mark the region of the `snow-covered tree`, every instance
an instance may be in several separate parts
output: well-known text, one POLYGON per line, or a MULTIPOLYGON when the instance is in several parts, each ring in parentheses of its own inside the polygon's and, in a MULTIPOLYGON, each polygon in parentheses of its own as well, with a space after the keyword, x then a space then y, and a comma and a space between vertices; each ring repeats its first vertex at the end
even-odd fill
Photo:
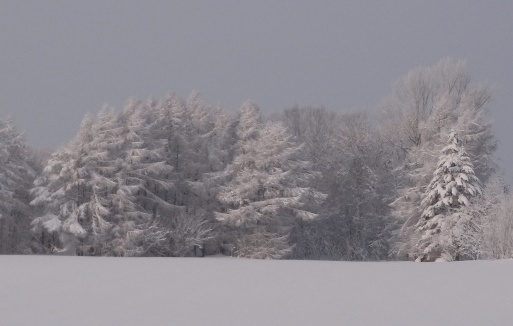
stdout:
MULTIPOLYGON (((182 209, 179 213, 168 214, 164 223, 171 231, 171 255, 190 255, 193 248, 192 242, 198 242, 202 237, 206 241, 211 239, 212 235, 197 237, 192 230, 175 230, 175 227, 196 225, 201 224, 201 229, 213 230, 213 212, 217 206, 213 189, 218 185, 211 176, 225 167, 228 160, 228 147, 224 144, 226 136, 226 127, 229 121, 227 116, 221 109, 211 107, 205 103, 198 93, 194 92, 186 101, 173 94, 169 95, 152 110, 154 118, 151 124, 151 137, 162 144, 165 162, 174 169, 168 174, 169 179, 173 180, 173 187, 165 191, 164 198, 171 203, 182 209)), ((209 252, 217 252, 217 244, 205 249, 209 252)))
MULTIPOLYGON (((113 123, 115 119, 115 112, 105 107, 99 115, 100 119, 96 121, 88 117, 84 118, 77 136, 66 146, 59 149, 52 154, 45 167, 42 174, 34 183, 34 187, 31 191, 34 197, 31 203, 39 213, 32 223, 35 235, 39 238, 44 250, 64 251, 70 254, 74 254, 78 242, 84 242, 86 235, 97 234, 101 228, 106 231, 111 225, 103 218, 109 213, 105 207, 99 205, 104 194, 99 193, 102 178, 101 177, 100 169, 107 168, 104 163, 105 155, 98 155, 101 151, 98 146, 98 139, 106 133, 99 127, 99 123, 113 123)), ((89 238, 88 245, 93 241, 89 238)))
POLYGON ((206 213, 198 209, 194 212, 190 212, 178 214, 173 216, 169 225, 168 225, 170 244, 170 255, 176 257, 195 256, 194 249, 197 247, 203 248, 207 242, 213 239, 212 224, 210 221, 210 216, 206 213))
POLYGON ((265 258, 281 258, 292 251, 287 237, 295 219, 310 220, 317 216, 308 209, 323 201, 325 196, 307 185, 318 177, 318 173, 309 170, 309 163, 299 160, 296 156, 300 147, 294 144, 285 127, 279 123, 273 122, 263 123, 258 107, 248 101, 240 108, 236 130, 235 157, 224 173, 228 181, 219 190, 217 198, 223 206, 221 212, 216 213, 217 219, 224 223, 235 227, 239 232, 236 252, 239 256, 265 258))
POLYGON ((497 169, 494 154, 497 142, 493 134, 487 111, 487 105, 491 99, 491 91, 488 86, 480 84, 476 85, 472 84, 465 62, 451 59, 445 59, 431 67, 423 67, 415 68, 394 84, 391 96, 382 105, 383 115, 380 131, 396 154, 390 158, 396 177, 396 186, 391 188, 396 192, 395 199, 391 204, 392 214, 402 226, 397 234, 397 245, 394 251, 400 258, 404 258, 412 251, 411 243, 412 232, 422 213, 421 206, 421 195, 431 179, 432 173, 436 168, 438 153, 445 145, 445 137, 451 129, 458 130, 459 139, 464 143, 469 157, 473 163, 476 176, 483 182, 497 169))
POLYGON ((159 192, 170 187, 166 176, 171 169, 164 161, 161 154, 161 148, 153 148, 153 143, 146 140, 150 137, 146 132, 146 118, 138 102, 131 101, 120 115, 108 107, 100 111, 96 119, 85 119, 77 136, 69 145, 57 151, 50 159, 41 177, 36 180, 35 187, 32 191, 35 197, 31 204, 42 207, 40 216, 33 221, 33 230, 40 235, 42 243, 50 234, 56 251, 63 251, 73 254, 77 252, 99 255, 133 255, 129 244, 129 235, 137 232, 151 223, 159 211, 166 209, 166 202, 159 197, 159 192))
POLYGON ((211 200, 208 194, 208 182, 204 174, 222 170, 226 164, 227 158, 221 149, 221 140, 227 120, 221 110, 212 108, 204 103, 197 93, 193 93, 186 102, 172 93, 154 108, 154 119, 151 127, 153 138, 157 140, 162 144, 166 163, 174 169, 168 176, 173 180, 175 187, 169 190, 166 195, 173 204, 183 207, 187 210, 202 206, 211 200))
POLYGON ((30 184, 35 177, 35 173, 29 163, 29 150, 25 144, 22 134, 16 131, 11 122, 7 120, 0 119, 0 253, 17 253, 29 251, 29 236, 28 227, 31 217, 31 211, 28 205, 29 199, 28 189, 30 184))
MULTIPOLYGON (((103 108, 94 119, 85 119, 77 136, 70 144, 54 153, 32 191, 35 197, 32 203, 39 211, 38 217, 33 221, 33 230, 46 248, 60 252, 99 255, 161 255, 165 252, 172 255, 177 251, 190 252, 194 247, 179 248, 169 243, 177 233, 172 230, 176 225, 190 225, 176 222, 189 218, 192 226, 197 219, 193 216, 207 216, 206 212, 212 211, 213 197, 209 192, 210 186, 205 174, 223 168, 226 158, 219 158, 217 149, 220 142, 222 126, 213 111, 194 96, 186 102, 175 96, 169 96, 163 102, 130 100, 120 113, 108 107, 103 108)), ((201 231, 201 236, 193 235, 194 241, 209 239, 201 231)), ((210 230, 210 226, 205 226, 207 218, 199 230, 210 230)))
POLYGON ((300 225, 300 231, 292 234, 296 244, 294 258, 345 260, 380 260, 388 258, 392 227, 396 224, 390 217, 388 204, 393 194, 394 184, 390 166, 391 152, 384 138, 365 114, 358 112, 339 114, 322 108, 306 107, 293 107, 284 111, 282 118, 289 130, 303 145, 301 152, 304 159, 314 163, 314 168, 322 172, 322 178, 316 183, 315 187, 329 196, 318 212, 321 216, 317 220, 300 225))
POLYGON ((448 261, 461 259, 464 254, 465 240, 473 225, 472 217, 464 208, 470 205, 472 197, 481 194, 480 182, 474 172, 473 165, 464 149, 459 142, 457 133, 453 131, 449 136, 449 142, 442 150, 441 155, 432 179, 428 185, 422 199, 421 204, 423 211, 415 228, 416 239, 415 250, 412 254, 417 261, 428 261, 443 260, 448 261))
POLYGON ((491 216, 489 216, 489 220, 485 222, 483 226, 484 236, 484 246, 485 258, 502 259, 509 259, 513 258, 513 198, 512 194, 505 194, 501 199, 500 203, 491 216))
POLYGON ((340 155, 338 159, 339 164, 336 170, 335 175, 337 180, 331 192, 334 201, 333 206, 337 208, 335 212, 331 212, 331 216, 343 223, 339 231, 344 245, 344 258, 351 260, 382 260, 388 258, 393 221, 389 216, 389 208, 386 204, 390 199, 390 189, 392 176, 387 165, 388 154, 379 133, 375 131, 365 115, 361 113, 343 114, 337 137, 340 155))
POLYGON ((322 171, 329 169, 333 166, 333 155, 337 150, 338 143, 337 136, 341 121, 341 116, 323 107, 303 107, 296 106, 284 110, 281 119, 292 135, 303 144, 302 152, 314 165, 315 169, 322 171))
POLYGON ((479 259, 504 259, 513 258, 513 197, 505 183, 502 175, 496 174, 491 177, 484 187, 483 193, 472 207, 472 213, 479 219, 480 233, 480 237, 476 245, 479 246, 477 251, 479 259))

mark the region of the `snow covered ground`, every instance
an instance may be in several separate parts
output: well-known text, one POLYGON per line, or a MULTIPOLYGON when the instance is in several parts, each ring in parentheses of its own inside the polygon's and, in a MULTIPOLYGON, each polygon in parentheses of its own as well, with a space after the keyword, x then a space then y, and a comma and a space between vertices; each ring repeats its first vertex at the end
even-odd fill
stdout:
POLYGON ((0 256, 0 325, 139 325, 224 325, 260 325, 471 325, 513 325, 513 260, 448 263, 420 263, 398 262, 372 263, 295 261, 264 261, 224 258, 102 258, 47 256, 0 256))

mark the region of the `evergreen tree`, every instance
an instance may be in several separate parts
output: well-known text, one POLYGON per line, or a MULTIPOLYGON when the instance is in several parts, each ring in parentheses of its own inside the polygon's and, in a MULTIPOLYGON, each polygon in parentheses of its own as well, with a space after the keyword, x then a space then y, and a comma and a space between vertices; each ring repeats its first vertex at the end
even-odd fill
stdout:
POLYGON ((465 245, 464 241, 469 225, 472 221, 472 216, 465 211, 463 207, 470 206, 471 198, 481 193, 480 182, 474 173, 473 166, 463 147, 460 144, 456 132, 452 131, 449 136, 449 144, 442 149, 440 158, 436 169, 433 174, 433 178, 429 184, 423 196, 421 204, 423 209, 420 220, 415 226, 418 239, 413 254, 417 261, 428 261, 443 260, 448 261, 461 259, 462 252, 461 248, 465 245))

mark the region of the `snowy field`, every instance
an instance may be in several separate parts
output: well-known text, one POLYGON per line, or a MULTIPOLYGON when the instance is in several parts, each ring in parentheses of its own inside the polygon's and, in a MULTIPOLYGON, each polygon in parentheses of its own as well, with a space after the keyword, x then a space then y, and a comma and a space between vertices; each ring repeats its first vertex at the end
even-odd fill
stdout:
POLYGON ((260 325, 464 325, 513 325, 513 260, 449 263, 420 263, 398 262, 370 263, 293 261, 264 261, 224 258, 185 259, 181 258, 102 258, 39 256, 0 256, 0 325, 139 325, 224 325, 260 325))

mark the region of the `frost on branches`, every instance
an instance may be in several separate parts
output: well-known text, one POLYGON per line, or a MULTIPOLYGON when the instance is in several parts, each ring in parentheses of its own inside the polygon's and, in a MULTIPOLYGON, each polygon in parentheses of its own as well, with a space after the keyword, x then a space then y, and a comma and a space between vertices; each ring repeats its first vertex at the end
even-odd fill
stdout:
POLYGON ((494 155, 497 143, 489 116, 488 105, 492 96, 492 89, 484 83, 475 84, 471 82, 470 74, 464 61, 447 58, 430 67, 419 67, 412 70, 394 84, 390 97, 384 102, 381 128, 383 136, 391 147, 394 154, 391 158, 391 166, 397 181, 396 185, 391 187, 395 199, 391 204, 391 214, 402 226, 396 234, 397 238, 394 248, 399 259, 405 258, 413 253, 416 241, 412 240, 416 226, 423 212, 422 195, 433 177, 432 172, 436 169, 440 151, 446 145, 447 131, 453 129, 458 131, 459 140, 463 142, 467 153, 474 166, 473 170, 482 183, 486 183, 489 177, 498 170, 494 155))
POLYGON ((9 120, 0 119, 0 254, 13 253, 21 252, 26 250, 28 246, 27 236, 26 232, 30 218, 30 210, 28 206, 28 201, 29 195, 26 190, 29 186, 33 179, 35 174, 28 161, 28 151, 22 134, 17 131, 9 120))
POLYGON ((222 205, 222 211, 216 214, 218 220, 235 228, 237 234, 236 254, 243 257, 256 258, 281 258, 293 251, 288 238, 289 231, 296 219, 309 220, 317 217, 309 208, 317 205, 324 200, 325 196, 307 186, 317 178, 318 174, 308 169, 308 163, 297 159, 299 147, 293 143, 283 124, 273 122, 263 123, 258 108, 249 102, 240 109, 236 131, 237 140, 234 159, 225 172, 228 182, 219 188, 217 197, 222 205))
POLYGON ((480 181, 476 176, 471 162, 464 149, 459 142, 456 132, 451 131, 448 144, 442 149, 440 158, 436 169, 433 174, 433 178, 427 187, 421 203, 423 210, 421 217, 415 228, 417 242, 413 253, 416 261, 447 261, 463 259, 466 236, 472 229, 472 216, 466 212, 465 207, 470 205, 470 198, 481 194, 480 181))

